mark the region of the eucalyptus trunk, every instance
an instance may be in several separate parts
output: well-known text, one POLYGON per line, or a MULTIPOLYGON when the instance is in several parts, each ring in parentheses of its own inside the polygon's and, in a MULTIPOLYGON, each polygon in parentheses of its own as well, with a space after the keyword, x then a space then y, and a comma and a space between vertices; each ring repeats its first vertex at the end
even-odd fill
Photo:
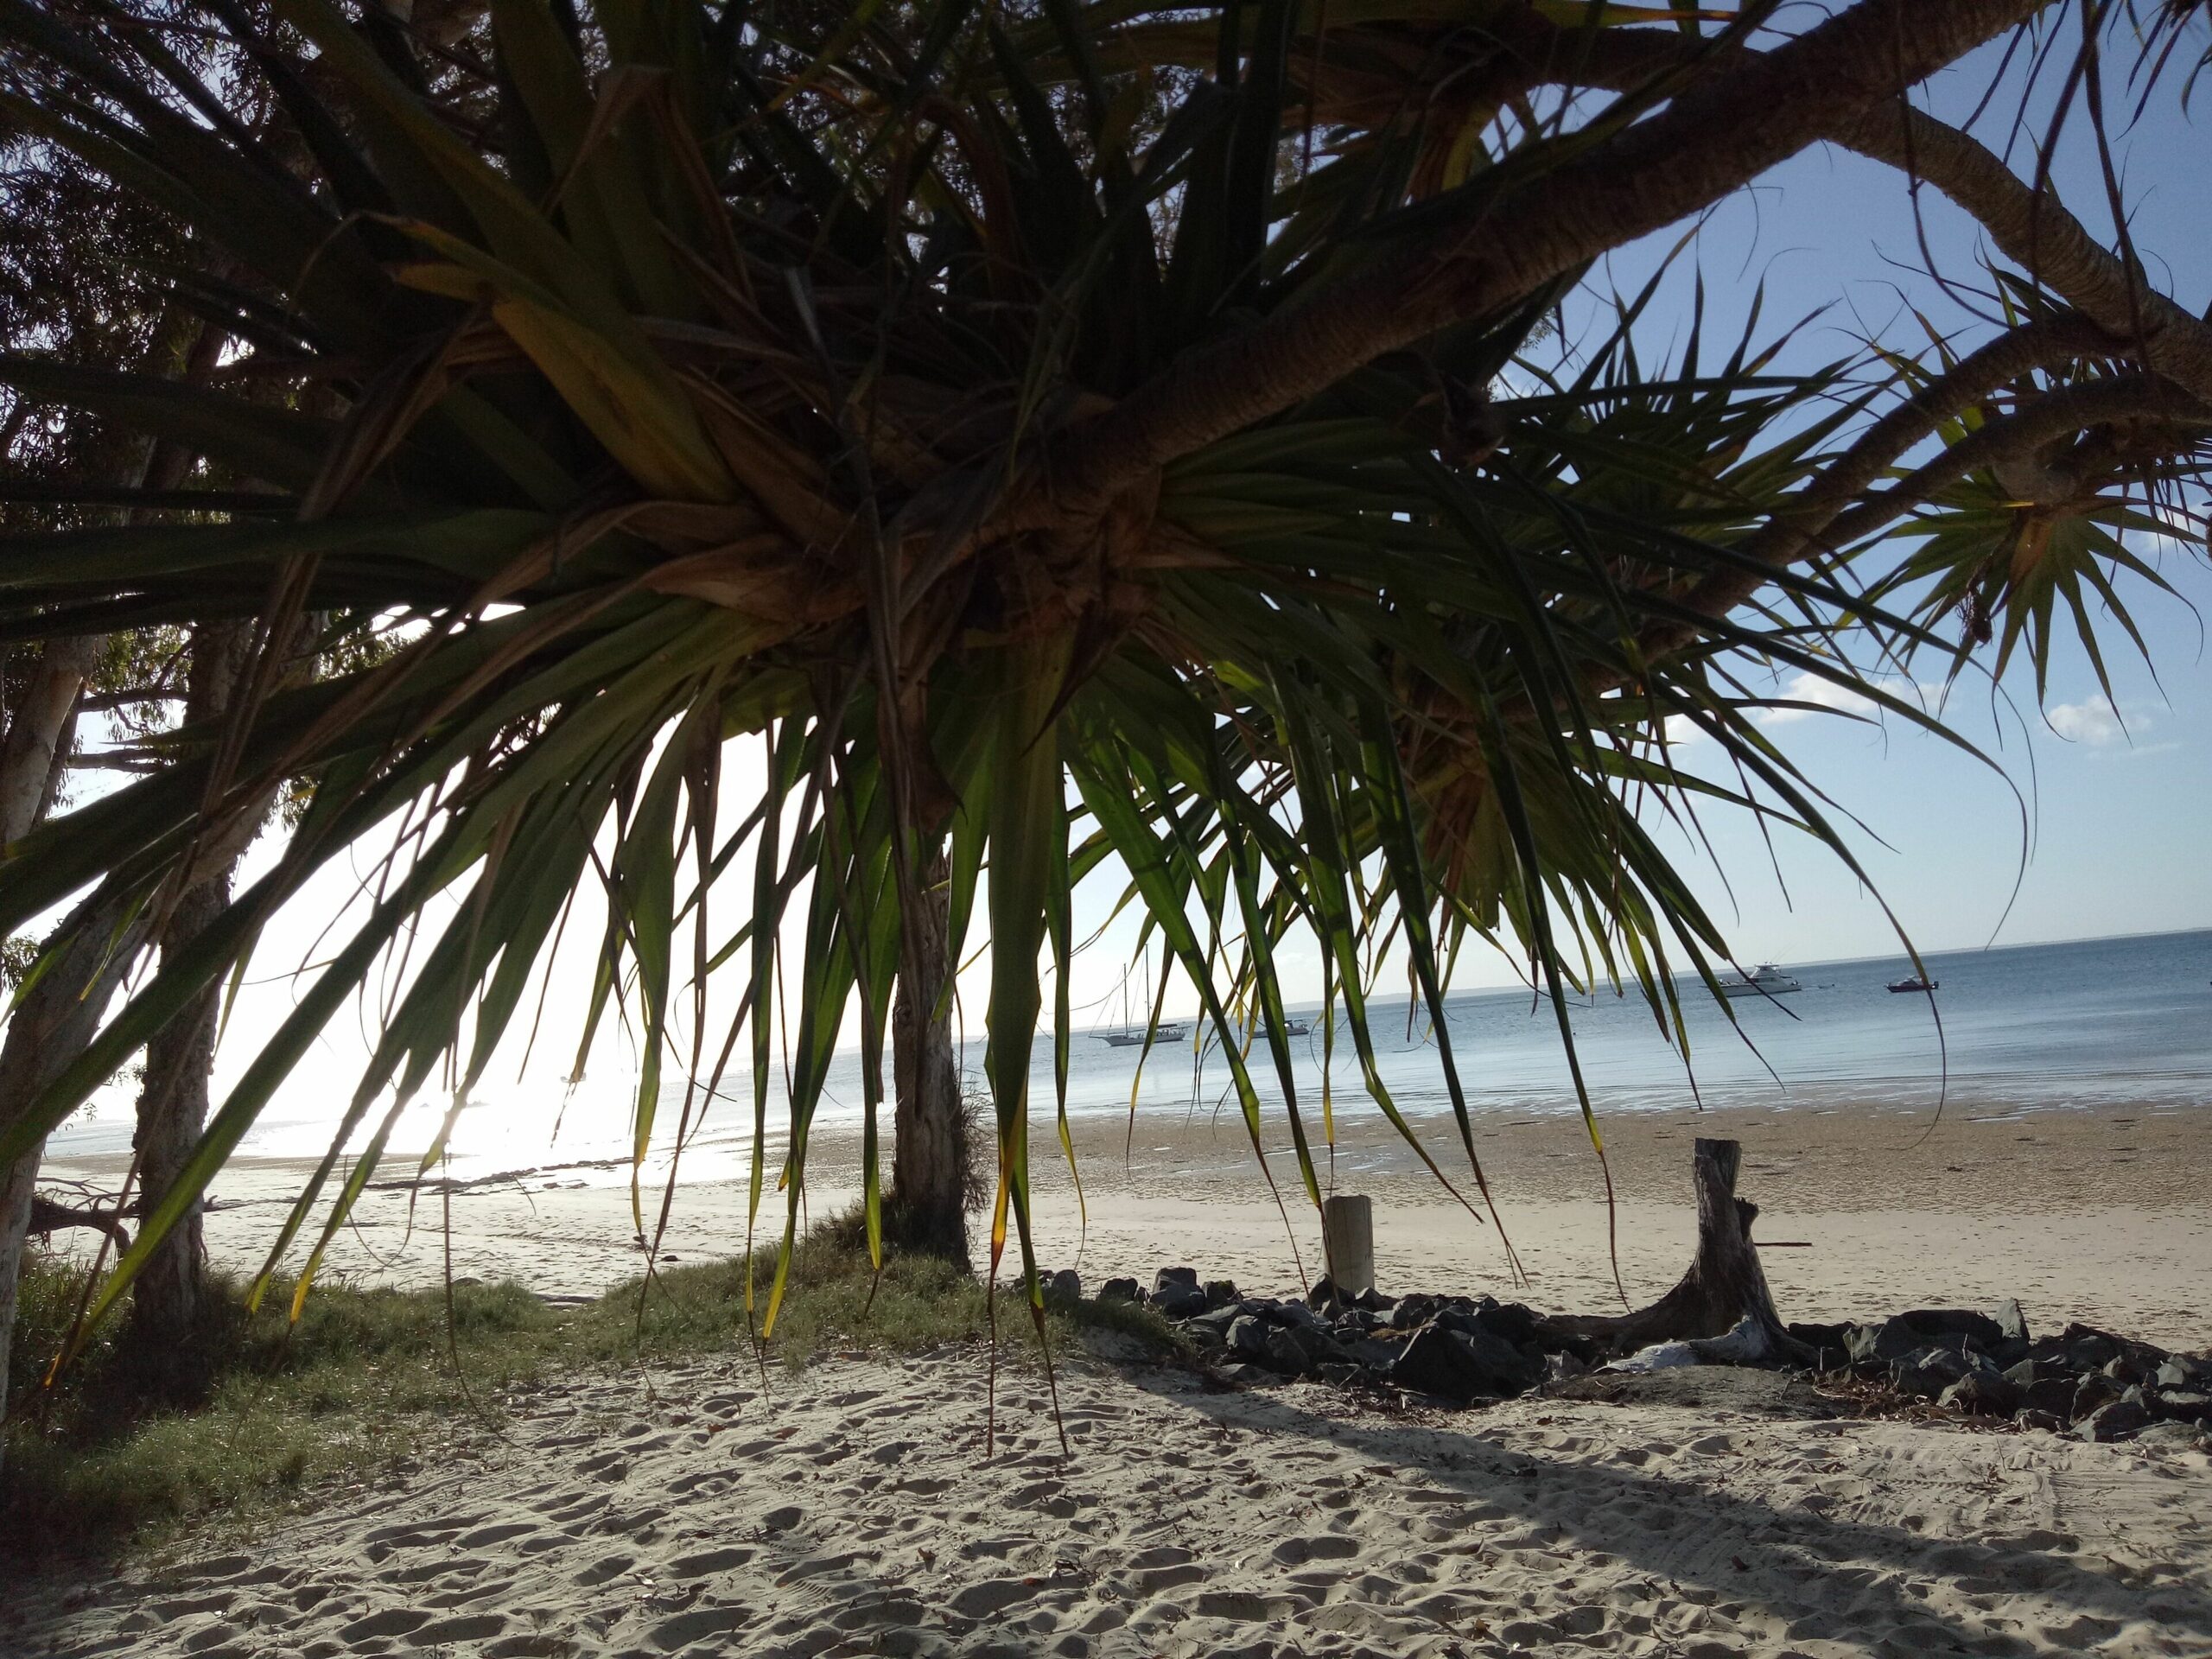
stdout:
POLYGON ((80 692, 97 660, 100 642, 98 636, 73 636, 46 641, 9 721, 4 743, 0 745, 0 846, 17 840, 42 819, 54 799, 63 762, 69 749, 80 692))
MULTIPOLYGON (((143 923, 126 920, 129 912, 124 899, 95 895, 80 905, 55 932, 45 970, 22 995, 10 1018, 4 1042, 0 1042, 0 1128, 13 1124, 41 1092, 91 1043, 109 1001, 136 955, 143 923)), ((20 1156, 0 1177, 0 1402, 8 1400, 10 1354, 21 1268, 43 1142, 20 1156)))
POLYGON ((905 952, 893 1008, 894 1136, 892 1187, 886 1204, 887 1228, 897 1246, 969 1264, 967 1220, 969 1153, 965 1113, 951 1032, 951 959, 949 941, 949 893, 942 851, 927 861, 921 874, 926 888, 919 896, 919 935, 905 952))

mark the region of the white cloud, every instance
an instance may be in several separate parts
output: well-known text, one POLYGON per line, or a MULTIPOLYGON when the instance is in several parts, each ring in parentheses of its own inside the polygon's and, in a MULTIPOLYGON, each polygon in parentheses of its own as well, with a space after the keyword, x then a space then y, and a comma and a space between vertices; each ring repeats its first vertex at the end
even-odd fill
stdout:
POLYGON ((2106 747, 2128 741, 2132 736, 2150 730, 2151 721, 2139 714, 2126 722, 2108 699, 2098 696, 2079 702, 2058 704, 2049 709, 2045 717, 2051 729, 2064 740, 2094 748, 2106 747))
MULTIPOLYGON (((1819 709, 1863 717, 1873 717, 1882 712, 1881 706, 1868 696, 1806 671, 1792 675, 1777 688, 1776 696, 1785 700, 1814 707, 1771 709, 1759 711, 1752 716, 1759 725, 1771 727, 1808 718, 1819 709)), ((1930 688, 1917 688, 1908 676, 1871 676, 1870 683, 1890 696, 1914 701, 1916 690, 1924 694, 1930 688)))

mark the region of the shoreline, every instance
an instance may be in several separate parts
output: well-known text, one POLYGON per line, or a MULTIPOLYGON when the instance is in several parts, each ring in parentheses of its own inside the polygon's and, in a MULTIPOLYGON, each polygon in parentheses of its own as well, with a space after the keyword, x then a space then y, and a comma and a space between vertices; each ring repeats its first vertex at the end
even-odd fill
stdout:
MULTIPOLYGON (((2182 1350, 2212 1346, 2212 1153, 2190 1109, 2086 1107, 2040 1113, 1963 1111, 1955 1102, 1937 1123, 1927 1110, 1718 1109, 1620 1114, 1604 1121, 1622 1288, 1637 1306, 1668 1289, 1688 1262, 1694 1234, 1689 1141, 1704 1134, 1745 1143, 1740 1192, 1762 1208, 1754 1237, 1772 1246, 1763 1260, 1785 1317, 1821 1321, 2016 1296, 2042 1327, 2080 1319, 2182 1350)), ((1268 1163, 1297 1238, 1298 1258, 1255 1163, 1241 1117, 1186 1124, 1180 1112, 1141 1114, 1126 1162, 1122 1120, 1071 1119, 1090 1223, 1085 1229, 1048 1118, 1033 1127, 1032 1164, 1040 1266, 1077 1268, 1088 1284, 1185 1263, 1255 1291, 1285 1293, 1319 1270, 1319 1230, 1279 1118, 1267 1122, 1268 1163)), ((1559 1313, 1618 1310, 1601 1171, 1580 1119, 1476 1117, 1475 1146, 1529 1283, 1515 1286, 1492 1228, 1469 1217, 1370 1109, 1338 1117, 1334 1187, 1375 1198, 1377 1265, 1385 1288, 1484 1292, 1559 1313)), ((517 1280, 550 1296, 591 1295, 644 1270, 627 1189, 546 1169, 505 1184, 463 1186, 451 1194, 454 1275, 517 1280)), ((446 1264, 440 1191, 397 1183, 369 1191, 323 1269, 356 1285, 436 1283, 446 1264)), ((219 1175, 207 1229, 213 1261, 233 1273, 257 1270, 307 1167, 305 1160, 239 1159, 219 1175)), ((734 1255, 745 1248, 746 1185, 717 1179, 678 1187, 662 1254, 682 1263, 734 1255)), ((817 1224, 858 1196, 859 1136, 817 1131, 804 1210, 817 1224)), ((1437 1161, 1457 1180, 1467 1167, 1453 1123, 1420 1125, 1437 1161)), ((48 1157, 48 1177, 118 1179, 121 1160, 48 1157)), ((765 1192, 758 1242, 780 1237, 785 1200, 765 1192)), ((648 1233, 658 1219, 659 1188, 641 1193, 648 1233)), ((988 1249, 988 1217, 975 1226, 979 1268, 988 1249)), ((310 1229, 289 1260, 303 1261, 310 1229)))

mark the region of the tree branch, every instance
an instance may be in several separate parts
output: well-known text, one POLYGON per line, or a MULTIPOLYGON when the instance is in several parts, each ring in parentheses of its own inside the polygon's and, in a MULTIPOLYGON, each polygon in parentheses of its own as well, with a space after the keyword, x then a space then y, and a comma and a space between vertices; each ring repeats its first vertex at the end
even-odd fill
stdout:
POLYGON ((1216 346, 1192 352, 1102 416, 1068 430, 1050 445, 1035 480, 1007 503, 988 529, 996 537, 1097 515, 1112 498, 1164 463, 1312 396, 1364 364, 1457 321, 1501 308, 1578 264, 1694 213, 1820 138, 1851 127, 1870 109, 2043 9, 2049 0, 1866 0, 1772 52, 1732 54, 1726 73, 1688 89, 1662 111, 1499 197, 1479 181, 1466 193, 1467 213, 1450 225, 1409 239, 1363 270, 1282 308, 1263 322, 1216 346))
POLYGON ((1871 158, 1888 162, 1930 183, 1980 223, 2003 252, 2031 276, 2111 333, 2130 341, 2132 356, 2212 404, 2212 327, 2156 289, 2096 239, 2051 194, 2038 194, 1974 137, 1908 107, 1891 105, 1876 109, 1838 130, 1835 142, 1871 158))
MULTIPOLYGON (((2109 333, 2130 343, 2130 354, 2212 404, 2212 321, 2197 318, 2150 285, 2140 271, 2100 243, 2047 188, 2040 193, 1974 137, 1921 111, 1902 99, 1877 102, 1823 136, 1843 147, 1930 184, 1979 223, 2006 257, 2109 333)), ((1649 85, 1657 76, 1716 58, 1713 48, 1652 29, 1563 30, 1532 13, 1498 23, 1491 30, 1499 45, 1518 62, 1522 86, 1569 83, 1625 92, 1649 85)), ((1756 54, 1732 49, 1716 54, 1722 63, 1756 54)))

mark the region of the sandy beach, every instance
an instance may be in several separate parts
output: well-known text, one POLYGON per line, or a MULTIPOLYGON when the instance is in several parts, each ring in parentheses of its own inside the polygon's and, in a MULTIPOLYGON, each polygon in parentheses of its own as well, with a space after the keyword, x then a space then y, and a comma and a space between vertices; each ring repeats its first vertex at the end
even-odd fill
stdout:
POLYGON ((1669 1659, 1915 1659, 1931 1654, 2162 1656, 2212 1652, 2212 1466, 2202 1453, 1889 1421, 1777 1419, 1716 1407, 1620 1406, 1529 1398, 1481 1413, 1386 1414, 1316 1384, 1218 1393, 1188 1374, 1066 1360, 1059 1393, 1072 1456, 1063 1459, 1034 1372, 1003 1376, 996 1454, 985 1460, 980 1367, 966 1356, 905 1362, 829 1358, 798 1379, 731 1357, 571 1382, 518 1403, 508 1439, 334 1497, 322 1513, 92 1581, 38 1583, 0 1614, 0 1649, 22 1659, 192 1654, 208 1659, 424 1653, 458 1656, 732 1655, 1348 1656, 1486 1659, 1516 1654, 1616 1654, 1669 1659))
MULTIPOLYGON (((1688 1262, 1694 1233, 1688 1154, 1695 1135, 1733 1137, 1746 1149, 1740 1192, 1758 1204, 1765 1268, 1786 1318, 1832 1320, 2017 1297, 2040 1329, 2079 1319, 2181 1350, 2212 1345, 2212 1152, 2197 1111, 2165 1108, 2019 1110, 1955 1103, 1943 1115, 1900 1109, 1634 1112, 1603 1120, 1614 1186, 1621 1284, 1639 1306, 1670 1287, 1688 1262)), ((1262 1180, 1240 1118, 1192 1119, 1180 1113, 1075 1122, 1088 1229, 1046 1123, 1033 1135, 1040 1256, 1048 1268, 1077 1266, 1087 1285, 1181 1262, 1254 1291, 1282 1294, 1319 1270, 1319 1228, 1279 1121, 1269 1122, 1268 1158, 1299 1250, 1262 1180)), ((1334 1189, 1375 1196, 1378 1270, 1384 1288, 1490 1293, 1557 1313, 1617 1311, 1600 1168, 1579 1119, 1477 1117, 1476 1147, 1529 1282, 1515 1286, 1494 1230, 1452 1199, 1370 1109, 1338 1119, 1334 1189)), ((626 1186, 613 1171, 547 1170, 455 1191, 450 1202, 453 1272, 486 1279, 513 1277, 550 1295, 592 1295, 642 1269, 626 1186)), ((330 1270, 354 1283, 432 1284, 446 1271, 441 1196, 395 1183, 372 1190, 332 1250, 330 1270)), ((219 1264, 238 1271, 257 1268, 306 1170, 292 1161, 241 1160, 218 1177, 208 1238, 219 1264)), ((747 1195, 741 1184, 709 1182, 679 1188, 662 1250, 681 1262, 727 1255, 743 1249, 747 1195)), ((817 1132, 804 1211, 814 1221, 850 1203, 857 1186, 857 1138, 817 1132)), ((1471 1198, 1465 1152, 1449 1120, 1424 1125, 1425 1145, 1471 1198)), ((117 1160, 50 1160, 51 1173, 111 1184, 121 1176, 117 1160)), ((782 1226, 781 1198, 770 1197, 762 1232, 782 1226)), ((646 1192, 648 1225, 658 1217, 658 1192, 646 1192)))

